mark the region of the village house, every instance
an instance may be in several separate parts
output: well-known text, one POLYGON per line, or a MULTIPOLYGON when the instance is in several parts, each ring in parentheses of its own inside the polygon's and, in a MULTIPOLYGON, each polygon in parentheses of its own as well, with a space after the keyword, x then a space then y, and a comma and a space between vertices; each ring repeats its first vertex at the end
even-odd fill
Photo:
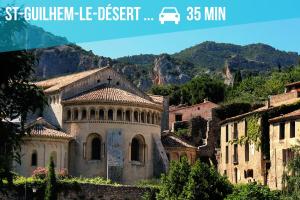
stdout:
POLYGON ((189 142, 177 136, 173 133, 169 132, 165 131, 167 132, 162 133, 162 137, 161 139, 167 155, 169 161, 178 161, 183 157, 187 157, 188 161, 190 164, 194 164, 197 159, 197 147, 192 144, 189 142))
POLYGON ((197 157, 205 161, 213 161, 215 164, 215 149, 218 145, 219 141, 218 140, 220 133, 219 119, 215 115, 214 109, 220 107, 218 105, 206 99, 201 103, 190 106, 181 105, 177 106, 170 106, 169 111, 169 128, 171 132, 176 132, 181 126, 188 128, 191 133, 192 141, 189 142, 194 146, 197 147, 197 157))
POLYGON ((283 173, 287 171, 287 165, 290 160, 294 157, 294 152, 292 148, 300 145, 300 109, 278 117, 273 118, 269 120, 270 124, 270 159, 272 166, 270 170, 269 184, 270 188, 275 189, 279 189, 279 190, 283 189, 282 181, 283 173))
MULTIPOLYGON (((265 106, 244 114, 225 119, 221 123, 220 153, 218 151, 218 169, 220 173, 226 175, 232 183, 245 183, 253 181, 256 181, 266 185, 269 185, 275 188, 276 182, 274 178, 274 167, 278 170, 283 168, 277 168, 278 165, 278 160, 274 163, 277 157, 278 158, 282 159, 282 152, 277 155, 273 158, 275 148, 278 153, 282 147, 282 149, 288 149, 289 145, 284 140, 278 142, 280 135, 275 135, 280 132, 280 127, 278 131, 279 124, 269 126, 268 120, 266 126, 269 127, 267 132, 261 132, 265 129, 261 115, 262 114, 274 110, 283 105, 292 105, 300 101, 300 82, 290 84, 286 85, 285 93, 277 95, 270 96, 265 106), (250 140, 246 140, 240 144, 237 140, 241 142, 241 138, 248 136, 249 126, 248 122, 252 119, 251 129, 253 125, 258 127, 258 133, 261 134, 259 140, 262 143, 255 143, 250 140), (276 144, 280 144, 278 148, 276 144)), ((286 123, 285 126, 281 125, 281 130, 289 131, 290 124, 286 123)), ((277 118, 270 120, 271 123, 275 122, 277 118)), ((289 154, 289 150, 284 152, 284 154, 289 154)), ((277 188, 280 186, 277 179, 277 188)))
POLYGON ((21 165, 15 163, 16 172, 29 177, 36 168, 48 166, 50 155, 54 160, 55 166, 57 171, 65 169, 73 176, 93 177, 99 176, 123 183, 132 184, 139 180, 153 178, 159 168, 165 171, 168 167, 168 160, 161 142, 161 128, 163 123, 167 105, 164 97, 151 95, 145 93, 132 84, 110 67, 106 67, 54 78, 34 83, 43 89, 48 100, 48 104, 41 115, 32 118, 32 122, 28 126, 33 127, 31 134, 27 135, 21 149, 21 165))

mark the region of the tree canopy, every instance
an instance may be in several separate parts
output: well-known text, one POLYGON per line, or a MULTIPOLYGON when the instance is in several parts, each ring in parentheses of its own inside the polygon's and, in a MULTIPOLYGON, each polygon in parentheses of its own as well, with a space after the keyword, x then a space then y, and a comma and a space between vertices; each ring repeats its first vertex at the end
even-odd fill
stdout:
MULTIPOLYGON (((11 172, 13 160, 14 161, 20 162, 20 157, 18 153, 20 148, 20 142, 26 131, 25 126, 24 127, 29 112, 33 113, 40 109, 42 109, 45 102, 43 92, 30 82, 34 64, 36 63, 35 56, 27 51, 18 51, 16 52, 8 52, 0 53, 0 65, 3 69, 0 74, 0 190, 5 178, 10 184, 12 181, 12 176, 11 172)), ((5 22, 4 15, 0 13, 0 28, 6 30, 5 34, 1 36, 1 45, 8 43, 14 43, 12 36, 15 33, 16 29, 20 29, 25 26, 23 22, 17 23, 16 21, 12 24, 5 22)))

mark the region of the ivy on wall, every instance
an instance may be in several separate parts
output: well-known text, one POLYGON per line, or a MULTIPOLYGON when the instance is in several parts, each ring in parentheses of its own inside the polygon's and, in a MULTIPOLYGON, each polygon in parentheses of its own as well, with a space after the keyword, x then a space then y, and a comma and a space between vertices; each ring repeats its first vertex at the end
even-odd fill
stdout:
POLYGON ((247 135, 245 136, 241 136, 238 140, 230 142, 235 143, 242 145, 243 145, 247 142, 251 144, 254 144, 257 150, 261 149, 263 154, 264 159, 270 159, 270 146, 269 123, 269 119, 292 112, 298 109, 300 109, 300 101, 297 102, 292 104, 279 106, 278 107, 274 107, 262 112, 256 113, 253 114, 246 117, 247 127, 247 135))

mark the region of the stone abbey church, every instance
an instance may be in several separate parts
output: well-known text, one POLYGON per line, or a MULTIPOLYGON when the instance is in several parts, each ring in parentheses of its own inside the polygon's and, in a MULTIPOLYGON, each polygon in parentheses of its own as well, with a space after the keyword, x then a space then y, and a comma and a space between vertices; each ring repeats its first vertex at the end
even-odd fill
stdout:
POLYGON ((151 178, 165 170, 168 166, 168 159, 161 142, 161 130, 163 126, 167 126, 167 102, 163 97, 146 94, 124 78, 110 67, 105 67, 37 82, 36 85, 42 88, 48 100, 48 106, 45 107, 41 117, 34 117, 27 125, 32 128, 30 134, 24 138, 24 143, 21 149, 22 160, 21 165, 15 164, 15 170, 22 175, 31 176, 33 171, 38 167, 46 167, 52 155, 55 165, 57 171, 66 169, 70 175, 88 177, 100 176, 114 181, 131 184, 139 180, 151 178))

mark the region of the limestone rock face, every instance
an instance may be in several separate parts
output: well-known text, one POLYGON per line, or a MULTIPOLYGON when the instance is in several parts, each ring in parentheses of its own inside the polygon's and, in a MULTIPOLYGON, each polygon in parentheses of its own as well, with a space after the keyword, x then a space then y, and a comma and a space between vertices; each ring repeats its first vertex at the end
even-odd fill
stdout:
POLYGON ((172 59, 169 55, 162 55, 157 57, 154 61, 153 74, 153 83, 158 85, 165 84, 182 84, 190 80, 191 78, 187 75, 182 72, 181 67, 179 63, 176 63, 176 60, 172 59))
POLYGON ((112 63, 111 59, 95 55, 91 52, 85 51, 79 47, 74 45, 64 45, 62 46, 55 47, 44 49, 39 49, 34 51, 34 53, 38 59, 38 63, 36 67, 36 73, 37 77, 44 78, 52 77, 61 74, 66 74, 73 73, 78 71, 82 71, 94 68, 104 67, 112 63))

